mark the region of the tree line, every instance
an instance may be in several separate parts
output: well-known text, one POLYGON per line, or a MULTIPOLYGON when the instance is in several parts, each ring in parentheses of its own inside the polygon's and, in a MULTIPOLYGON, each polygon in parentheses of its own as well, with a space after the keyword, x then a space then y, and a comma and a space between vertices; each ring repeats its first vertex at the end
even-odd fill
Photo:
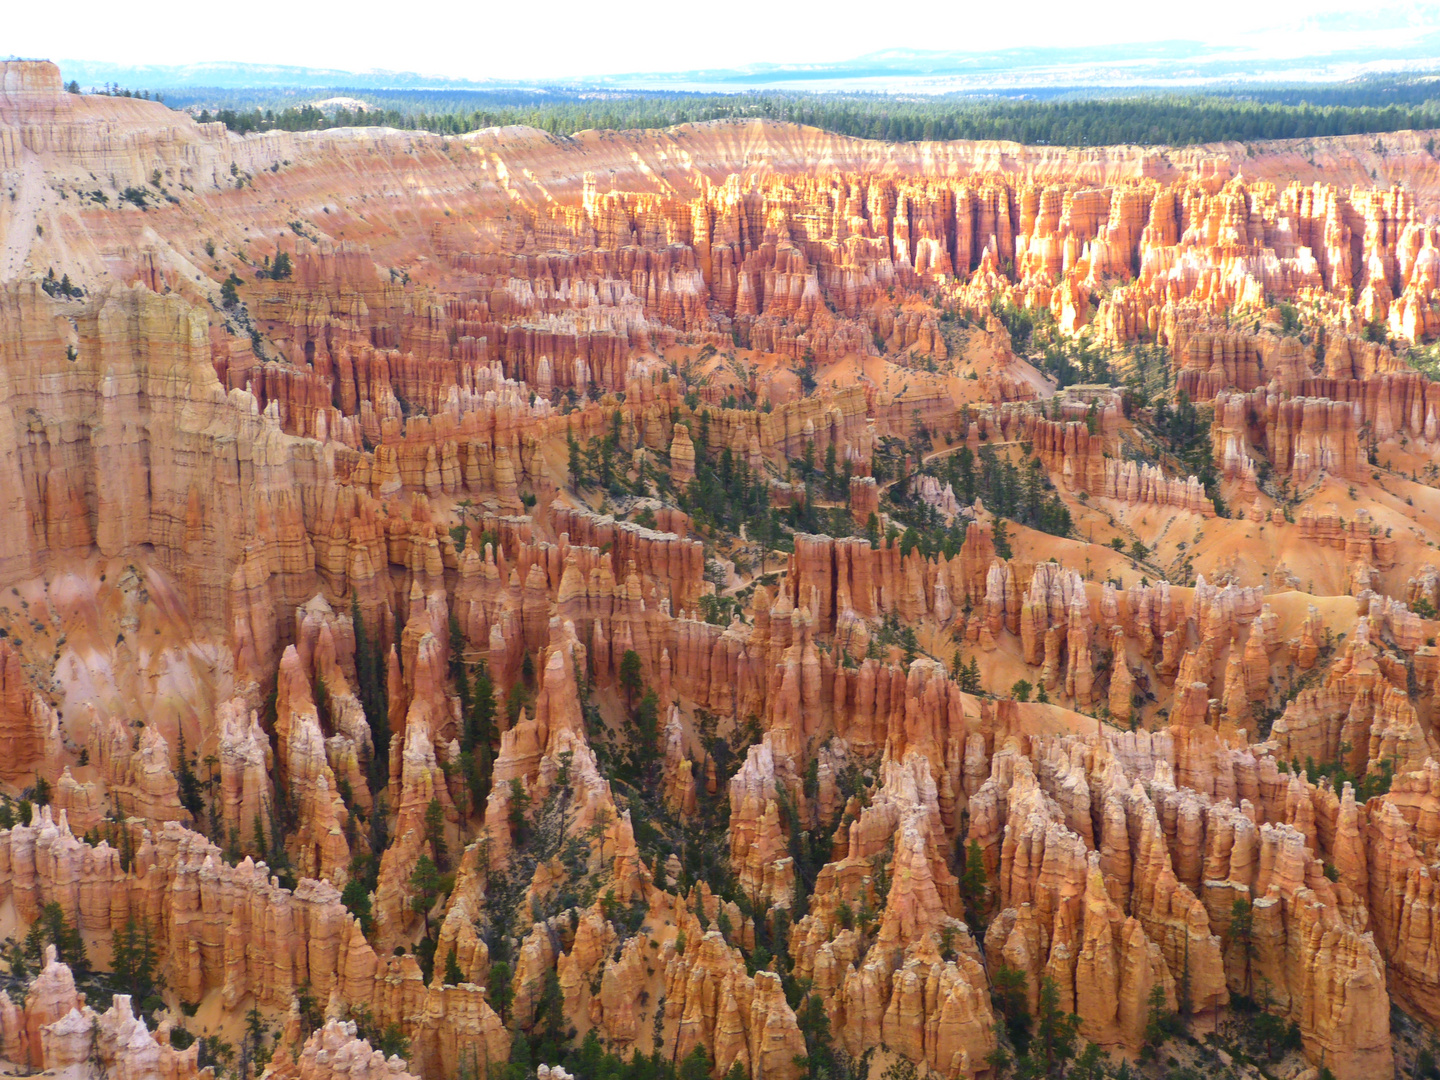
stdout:
POLYGON ((219 121, 237 133, 273 130, 297 131, 352 126, 383 126, 455 135, 496 126, 527 125, 564 137, 586 129, 634 130, 724 119, 770 119, 814 126, 837 134, 888 141, 953 140, 1004 140, 1036 145, 1081 146, 1128 144, 1192 145, 1210 142, 1308 138, 1389 132, 1440 126, 1440 97, 1433 84, 1397 83, 1389 95, 1375 85, 1349 90, 1292 87, 1286 94, 1244 91, 1181 94, 1135 93, 1129 96, 1070 100, 764 92, 721 94, 619 92, 602 96, 561 89, 543 97, 467 91, 327 91, 364 100, 368 107, 322 109, 313 104, 276 108, 273 95, 268 106, 236 107, 246 94, 199 113, 201 121, 219 121))

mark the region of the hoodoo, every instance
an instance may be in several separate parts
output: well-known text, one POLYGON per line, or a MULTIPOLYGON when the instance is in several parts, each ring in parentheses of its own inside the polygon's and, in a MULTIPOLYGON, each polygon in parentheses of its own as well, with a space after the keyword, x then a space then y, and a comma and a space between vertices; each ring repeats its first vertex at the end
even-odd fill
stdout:
POLYGON ((1031 1076, 1426 1076, 1440 1019, 1440 751, 1434 690, 1440 671, 1440 401, 1429 340, 1440 331, 1440 184, 1430 132, 1351 136, 1162 147, 872 141, 760 118, 566 135, 511 125, 448 135, 377 126, 243 132, 141 96, 70 92, 53 63, 9 60, 0 69, 0 901, 5 916, 0 1057, 18 1067, 170 1079, 354 1080, 841 1080, 1031 1076))

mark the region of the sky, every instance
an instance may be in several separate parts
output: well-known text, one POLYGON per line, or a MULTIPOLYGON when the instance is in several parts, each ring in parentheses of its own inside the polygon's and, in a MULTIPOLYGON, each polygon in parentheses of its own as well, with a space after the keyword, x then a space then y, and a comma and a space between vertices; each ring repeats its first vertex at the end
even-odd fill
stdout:
POLYGON ((67 0, 59 6, 16 0, 6 13, 0 43, 12 56, 171 65, 217 61, 414 72, 468 79, 554 79, 618 73, 740 67, 757 63, 812 63, 844 60, 882 49, 973 50, 1022 47, 1087 46, 1154 40, 1196 40, 1290 53, 1325 41, 1354 43, 1370 36, 1405 34, 1403 27, 1440 27, 1440 0, 1400 0, 1362 5, 1335 0, 1305 0, 1300 5, 1258 4, 1253 0, 1209 0, 1203 5, 1120 0, 1088 7, 1065 0, 1035 0, 1001 4, 968 0, 915 0, 895 6, 840 0, 734 0, 721 4, 676 0, 553 0, 547 3, 483 0, 427 0, 410 4, 362 0, 341 4, 311 0, 244 0, 240 3, 164 4, 135 9, 106 0, 67 0))

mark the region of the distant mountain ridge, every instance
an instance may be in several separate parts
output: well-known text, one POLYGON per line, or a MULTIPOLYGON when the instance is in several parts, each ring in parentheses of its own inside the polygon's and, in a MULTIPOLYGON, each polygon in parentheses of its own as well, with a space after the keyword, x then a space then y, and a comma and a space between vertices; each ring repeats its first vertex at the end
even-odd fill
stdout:
POLYGON ((474 80, 416 73, 378 70, 359 72, 328 68, 230 62, 205 62, 183 65, 138 65, 80 60, 58 60, 61 71, 67 81, 75 79, 85 88, 113 83, 129 88, 300 88, 323 89, 342 87, 368 89, 497 89, 517 86, 513 80, 474 80))

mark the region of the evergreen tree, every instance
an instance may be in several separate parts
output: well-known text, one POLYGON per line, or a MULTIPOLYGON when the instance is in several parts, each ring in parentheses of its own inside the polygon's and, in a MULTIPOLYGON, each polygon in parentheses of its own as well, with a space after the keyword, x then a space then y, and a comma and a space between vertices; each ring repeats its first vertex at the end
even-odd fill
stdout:
POLYGON ((357 877, 353 877, 347 883, 340 898, 344 906, 359 920, 361 932, 367 936, 372 932, 372 903, 369 890, 365 881, 357 877))
POLYGON ((445 869, 448 863, 448 853, 444 835, 445 820, 443 807, 437 798, 432 798, 427 805, 424 817, 424 839, 430 844, 438 868, 445 869))
POLYGON ((1058 985, 1053 978, 1046 976, 1042 981, 1034 1035, 1028 1052, 1032 1061, 1044 1062, 1044 1076, 1063 1076, 1069 1062, 1074 1058, 1076 1050, 1075 1044, 1079 1027, 1079 1016, 1063 1012, 1060 1006, 1060 993, 1058 985))
POLYGON ((378 643, 372 643, 367 634, 358 599, 358 593, 352 593, 351 611, 356 643, 356 660, 359 697, 371 735, 373 755, 369 771, 369 782, 372 792, 379 791, 388 782, 390 733, 388 717, 388 694, 384 665, 380 655, 378 643))
POLYGON ((182 805, 198 823, 203 812, 204 806, 199 783, 190 760, 187 756, 184 732, 182 724, 178 737, 178 777, 179 799, 182 805))
POLYGON ((994 521, 993 534, 993 543, 996 555, 1002 559, 1007 560, 1013 557, 1013 553, 1009 541, 1007 526, 1004 518, 996 517, 994 521))
POLYGON ((542 979, 540 996, 536 1006, 533 1034, 538 1044, 539 1055, 543 1061, 559 1061, 565 1044, 569 1041, 567 1035, 568 1024, 564 1012, 564 999, 560 986, 556 969, 552 967, 546 970, 542 979))
POLYGON ((960 883, 961 892, 967 922, 978 936, 984 933, 983 915, 988 902, 988 879, 982 851, 977 840, 971 839, 966 850, 966 860, 960 883))
POLYGON ((567 432, 568 468, 571 486, 575 490, 580 490, 588 486, 583 457, 580 446, 572 430, 567 432))
POLYGON ((138 923, 132 914, 122 931, 112 932, 112 971, 115 983, 139 1003, 154 995, 159 987, 157 951, 147 923, 138 923))
POLYGON ((619 675, 619 683, 626 696, 627 703, 633 702, 634 697, 640 690, 643 684, 642 662, 638 652, 632 649, 627 649, 622 656, 619 675))
POLYGON ((438 899, 441 885, 438 868, 428 854, 421 853, 409 880, 412 897, 410 903, 411 910, 417 914, 421 914, 424 920, 424 930, 427 940, 430 934, 429 914, 438 899))
POLYGON ((1253 912, 1251 902, 1243 897, 1234 900, 1232 904, 1230 935, 1239 947, 1245 966, 1244 991, 1246 998, 1251 994, 1251 968, 1254 954, 1253 931, 1253 912))
POLYGON ((957 493, 962 496, 962 501, 969 504, 974 502, 977 491, 973 452, 966 445, 957 454, 958 488, 957 493))
POLYGON ((982 685, 981 674, 978 663, 978 658, 972 655, 962 683, 962 690, 969 693, 978 694, 982 692, 982 685))
POLYGON ((1067 1080, 1110 1080, 1111 1075, 1107 1067, 1107 1058, 1096 1044, 1087 1041, 1084 1048, 1066 1074, 1067 1080))
POLYGON ((491 1006, 503 1022, 509 1024, 509 1009, 513 996, 511 983, 512 973, 510 965, 503 961, 492 962, 489 974, 487 990, 491 1006))
POLYGON ((601 488, 607 491, 611 488, 614 481, 614 448, 608 439, 602 441, 600 447, 600 456, 597 479, 601 488))
POLYGON ((1147 1021, 1144 1033, 1144 1054, 1151 1056, 1172 1037, 1179 1031, 1178 1015, 1168 1008, 1164 986, 1158 982, 1152 986, 1147 997, 1147 1021))
POLYGON ((993 972, 991 994, 995 1010, 1003 1017, 1007 1031, 1012 1043, 1022 1052, 1028 1047, 1031 1025, 1026 976, 1023 971, 1002 964, 993 972))
POLYGON ((635 712, 632 745, 632 767, 635 776, 643 782, 657 771, 661 757, 658 724, 659 702, 658 696, 652 688, 645 692, 635 712))
POLYGON ((533 1058, 530 1041, 518 1028, 518 1025, 511 1035, 511 1049, 509 1061, 505 1071, 504 1080, 527 1080, 534 1075, 532 1066, 533 1058))
POLYGON ((25 952, 30 962, 38 969, 43 965, 45 945, 52 945, 56 948, 57 958, 70 967, 77 978, 82 978, 89 973, 89 962, 83 939, 78 928, 69 923, 60 904, 54 900, 43 905, 38 918, 30 927, 25 940, 25 952))
POLYGON ((471 691, 470 682, 465 666, 465 654, 469 648, 469 642, 461 625, 456 610, 449 611, 448 622, 449 652, 448 665, 449 675, 456 684, 457 693, 462 705, 461 714, 463 718, 468 711, 471 691))
POLYGON ((269 852, 269 844, 264 817, 258 809, 254 816, 253 824, 254 834, 254 845, 261 860, 267 859, 269 852))
POLYGON ((475 670, 469 710, 466 714, 461 737, 462 752, 461 761, 469 792, 471 805, 477 813, 482 811, 490 792, 493 770, 496 707, 493 683, 486 663, 482 662, 475 670))
POLYGON ((460 985, 466 981, 458 963, 455 949, 453 945, 446 955, 444 982, 450 985, 460 985))

